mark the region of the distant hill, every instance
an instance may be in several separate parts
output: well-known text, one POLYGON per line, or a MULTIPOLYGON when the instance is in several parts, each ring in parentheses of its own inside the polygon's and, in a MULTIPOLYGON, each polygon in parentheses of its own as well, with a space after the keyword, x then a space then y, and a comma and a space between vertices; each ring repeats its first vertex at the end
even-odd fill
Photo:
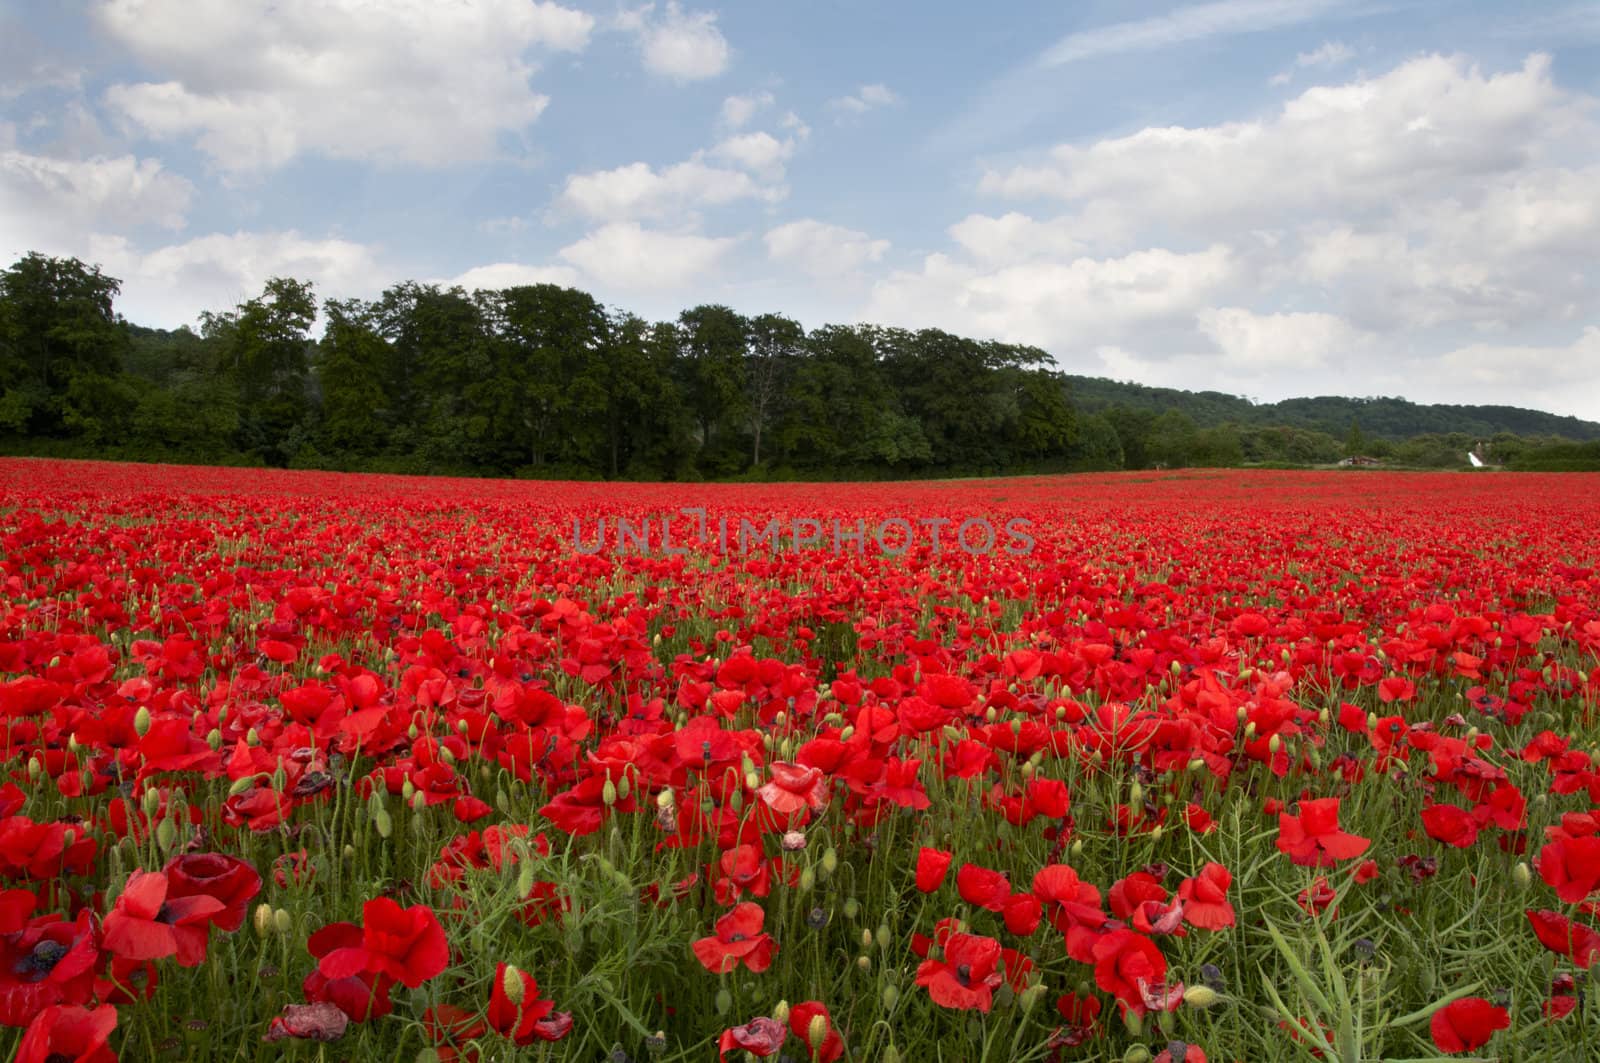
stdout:
POLYGON ((1082 413, 1095 413, 1116 406, 1162 412, 1173 410, 1187 414, 1201 429, 1231 422, 1240 425, 1285 425, 1344 437, 1354 419, 1364 435, 1399 442, 1419 435, 1459 433, 1487 437, 1503 432, 1524 436, 1558 436, 1577 441, 1600 440, 1600 423, 1513 406, 1420 404, 1392 397, 1356 398, 1329 396, 1289 399, 1274 403, 1254 403, 1244 397, 1211 391, 1191 391, 1118 382, 1100 378, 1072 375, 1066 377, 1073 403, 1082 413))

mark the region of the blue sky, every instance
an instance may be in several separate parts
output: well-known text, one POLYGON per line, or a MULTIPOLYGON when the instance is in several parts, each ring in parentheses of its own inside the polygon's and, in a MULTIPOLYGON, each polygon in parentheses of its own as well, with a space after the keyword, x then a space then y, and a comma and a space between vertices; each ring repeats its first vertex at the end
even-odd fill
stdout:
POLYGON ((1520 404, 1600 418, 1600 4, 1317 0, 961 4, 827 0, 635 5, 517 0, 94 0, 46 4, 0 0, 0 258, 34 249, 98 262, 125 283, 120 308, 135 322, 173 326, 254 295, 273 274, 312 279, 323 296, 371 296, 403 278, 488 287, 547 281, 583 287, 609 304, 661 318, 700 301, 788 313, 806 324, 868 320, 1038 344, 1070 372, 1271 398, 1328 393, 1520 404))

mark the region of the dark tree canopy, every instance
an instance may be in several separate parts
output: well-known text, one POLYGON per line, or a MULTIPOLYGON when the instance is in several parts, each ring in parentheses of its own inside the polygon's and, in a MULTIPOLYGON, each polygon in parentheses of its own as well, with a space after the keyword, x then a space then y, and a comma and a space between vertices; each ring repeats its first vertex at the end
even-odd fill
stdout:
POLYGON ((937 330, 830 324, 810 331, 778 312, 748 317, 727 306, 704 304, 659 323, 606 307, 582 290, 544 284, 477 292, 403 281, 372 300, 318 298, 308 282, 276 277, 238 307, 203 314, 198 329, 157 330, 126 323, 114 310, 119 282, 83 262, 31 254, 0 273, 0 448, 8 452, 463 474, 652 479, 900 477, 1207 465, 1332 463, 1354 452, 1416 465, 1465 464, 1465 452, 1481 442, 1492 460, 1554 469, 1591 459, 1578 443, 1600 439, 1600 425, 1517 408, 1420 406, 1397 399, 1299 399, 1268 405, 1214 392, 1197 393, 1062 375, 1039 348, 966 338, 937 330))

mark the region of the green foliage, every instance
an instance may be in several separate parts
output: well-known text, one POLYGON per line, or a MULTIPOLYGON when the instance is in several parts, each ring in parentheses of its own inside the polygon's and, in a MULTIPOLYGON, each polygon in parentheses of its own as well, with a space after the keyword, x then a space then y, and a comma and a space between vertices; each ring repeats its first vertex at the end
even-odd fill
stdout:
POLYGON ((234 309, 202 314, 198 329, 147 329, 121 321, 112 309, 119 282, 80 262, 30 254, 0 274, 0 447, 15 452, 463 475, 692 480, 828 479, 971 475, 1070 469, 1329 464, 1356 452, 1412 467, 1462 468, 1467 450, 1482 441, 1490 462, 1514 468, 1589 468, 1589 453, 1560 448, 1600 437, 1600 425, 1513 408, 1419 406, 1397 399, 1318 398, 1263 404, 1215 392, 1190 392, 1063 375, 1038 348, 961 337, 941 331, 830 324, 807 333, 798 322, 774 312, 748 317, 726 306, 702 304, 658 324, 605 307, 584 291, 547 284, 475 292, 404 281, 371 300, 329 300, 321 309, 321 339, 311 337, 319 306, 309 283, 280 277, 234 309))

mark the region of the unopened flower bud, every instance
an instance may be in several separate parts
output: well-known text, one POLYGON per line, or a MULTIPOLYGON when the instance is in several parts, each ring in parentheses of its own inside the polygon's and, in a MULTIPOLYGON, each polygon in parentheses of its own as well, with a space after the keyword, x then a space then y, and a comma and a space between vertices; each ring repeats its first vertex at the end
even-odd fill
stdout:
POLYGON ((607 777, 603 784, 601 796, 603 804, 608 808, 615 805, 618 799, 617 788, 611 779, 607 777))
POLYGON ((280 908, 275 910, 273 914, 274 924, 278 934, 286 936, 291 933, 293 926, 293 917, 287 910, 280 908))
POLYGON ((1518 862, 1513 869, 1513 879, 1518 889, 1524 891, 1528 889, 1531 884, 1531 873, 1527 862, 1518 862))
POLYGON ((813 1052, 820 1052, 829 1032, 829 1023, 827 1017, 819 1013, 810 1019, 807 1029, 807 1042, 813 1052))
POLYGON ((136 733, 141 738, 148 734, 152 723, 151 714, 148 707, 142 706, 135 712, 133 726, 136 733))
POLYGON ((732 1003, 732 995, 728 988, 725 986, 719 989, 715 997, 715 1009, 718 1015, 724 1015, 731 1009, 732 1003))
POLYGON ((507 965, 502 975, 501 982, 501 988, 504 995, 513 1005, 520 1005, 525 997, 526 985, 518 968, 512 965, 507 965))
POLYGON ((1220 994, 1208 986, 1201 984, 1196 984, 1187 988, 1183 997, 1184 1002, 1191 1006, 1202 1009, 1211 1007, 1221 999, 1220 994))
POLYGON ((276 931, 274 913, 271 905, 267 903, 261 903, 253 910, 253 925, 258 936, 265 938, 276 931))

